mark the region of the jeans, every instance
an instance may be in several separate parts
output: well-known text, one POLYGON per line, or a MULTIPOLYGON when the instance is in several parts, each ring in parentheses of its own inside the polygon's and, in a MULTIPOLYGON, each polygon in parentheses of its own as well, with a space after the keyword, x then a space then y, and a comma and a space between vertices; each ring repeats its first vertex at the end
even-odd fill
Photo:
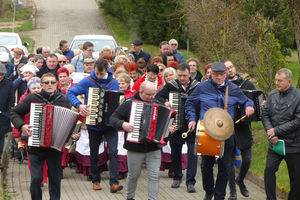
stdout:
POLYGON ((104 136, 107 142, 110 161, 110 185, 114 184, 118 184, 118 174, 119 176, 118 167, 118 157, 117 153, 118 153, 117 147, 118 141, 118 134, 116 130, 112 128, 108 128, 104 130, 106 131, 97 131, 88 129, 89 136, 90 154, 90 161, 92 178, 92 182, 101 182, 101 177, 99 173, 98 166, 99 157, 98 159, 99 146, 101 142, 102 138, 102 136, 104 136))
POLYGON ((275 174, 278 170, 278 168, 280 164, 283 159, 286 161, 288 169, 290 181, 290 192, 288 198, 288 200, 299 200, 300 198, 300 192, 299 188, 300 182, 300 152, 296 153, 287 153, 286 156, 282 156, 277 154, 270 148, 269 147, 268 151, 265 171, 264 174, 264 179, 265 187, 267 198, 269 200, 276 200, 276 176, 275 174))
MULTIPOLYGON (((237 178, 239 181, 243 181, 250 167, 252 155, 252 147, 246 149, 240 150, 241 153, 242 163, 241 165, 239 174, 237 178)), ((229 180, 230 193, 232 194, 236 193, 235 173, 234 165, 235 161, 235 151, 233 151, 231 163, 231 165, 229 169, 229 173, 228 182, 229 180)))
POLYGON ((231 164, 231 159, 234 148, 233 137, 230 137, 227 141, 226 139, 225 145, 224 154, 222 158, 218 158, 218 173, 216 181, 216 183, 214 183, 213 169, 214 163, 215 165, 216 160, 214 156, 202 156, 201 168, 203 185, 203 188, 207 194, 214 194, 215 200, 223 200, 225 197, 226 193, 226 189, 228 177, 228 171, 231 164))
POLYGON ((158 199, 159 183, 159 172, 161 161, 161 151, 159 150, 149 152, 145 153, 136 152, 132 151, 128 151, 127 159, 128 165, 127 187, 127 189, 126 193, 127 199, 132 199, 134 198, 138 179, 141 173, 142 167, 145 160, 148 176, 148 199, 150 200, 154 200, 158 199))
MULTIPOLYGON (((195 155, 194 150, 195 146, 194 142, 187 142, 188 152, 188 161, 187 170, 186 181, 186 185, 195 185, 196 181, 195 178, 197 171, 197 155, 195 155)), ((179 144, 172 142, 170 142, 171 152, 172 166, 174 170, 174 180, 181 180, 183 175, 182 172, 182 148, 183 144, 179 144)))
POLYGON ((44 155, 41 155, 29 152, 29 157, 31 168, 31 180, 30 189, 32 200, 41 200, 42 196, 41 183, 43 179, 43 171, 45 160, 46 160, 48 168, 49 186, 49 191, 50 199, 53 200, 58 200, 60 199, 61 191, 61 175, 60 177, 61 170, 62 152, 54 151, 51 152, 44 155))

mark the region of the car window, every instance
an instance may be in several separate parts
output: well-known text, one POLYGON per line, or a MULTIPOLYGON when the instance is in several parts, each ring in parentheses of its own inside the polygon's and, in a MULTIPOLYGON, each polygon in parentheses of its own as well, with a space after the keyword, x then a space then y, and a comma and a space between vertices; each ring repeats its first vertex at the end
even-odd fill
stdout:
POLYGON ((17 45, 17 38, 13 36, 0 36, 0 45, 17 45))
POLYGON ((93 43, 94 47, 94 51, 100 51, 102 50, 104 46, 108 45, 113 49, 115 49, 116 46, 114 41, 112 40, 103 40, 97 39, 99 40, 74 40, 71 47, 70 47, 72 50, 77 49, 79 44, 83 44, 84 42, 88 41, 92 43, 93 43))

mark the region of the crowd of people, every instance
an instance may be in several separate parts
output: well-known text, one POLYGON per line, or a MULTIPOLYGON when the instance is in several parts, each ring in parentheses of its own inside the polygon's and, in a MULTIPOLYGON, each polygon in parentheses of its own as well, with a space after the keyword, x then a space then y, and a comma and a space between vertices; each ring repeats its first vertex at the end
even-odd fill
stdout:
MULTIPOLYGON (((124 187, 119 183, 120 179, 127 177, 126 196, 128 200, 134 199, 139 177, 144 163, 148 173, 148 199, 158 199, 159 181, 159 170, 168 170, 168 176, 173 179, 171 188, 179 188, 183 179, 183 170, 186 169, 186 188, 189 193, 197 192, 195 188, 198 158, 195 152, 195 144, 197 121, 203 119, 206 112, 212 107, 225 108, 233 120, 237 109, 244 109, 248 117, 254 113, 256 108, 251 100, 241 90, 256 90, 254 84, 244 79, 237 73, 235 65, 227 59, 203 65, 204 76, 200 71, 201 66, 197 58, 185 59, 183 54, 177 50, 178 44, 176 39, 161 42, 159 46, 160 54, 155 56, 144 51, 142 39, 133 40, 130 52, 126 54, 121 48, 113 49, 109 46, 104 46, 98 58, 93 57, 94 45, 90 42, 82 43, 75 52, 69 49, 67 40, 61 40, 57 49, 52 50, 48 47, 37 48, 36 54, 24 55, 22 49, 14 48, 14 58, 9 61, 9 55, 0 54, 0 92, 2 96, 0 102, 0 157, 2 153, 5 134, 11 130, 19 150, 28 154, 17 157, 20 163, 27 158, 31 176, 30 192, 33 199, 42 199, 42 186, 48 183, 50 199, 60 199, 63 170, 67 166, 76 167, 76 173, 82 173, 92 183, 92 190, 101 190, 101 172, 109 169, 110 181, 110 193, 120 192, 124 187), (89 87, 95 87, 124 92, 124 97, 120 105, 111 116, 108 124, 101 126, 81 124, 79 131, 72 134, 70 138, 71 143, 60 151, 50 148, 28 146, 28 136, 32 136, 32 128, 29 124, 31 103, 42 103, 62 106, 78 112, 85 117, 90 115, 92 110, 88 104, 89 87), (129 123, 131 105, 133 101, 159 104, 172 108, 170 97, 171 92, 186 96, 186 101, 181 106, 184 113, 186 130, 176 128, 175 123, 169 126, 170 135, 166 140, 166 145, 149 142, 135 143, 127 140, 128 134, 133 131, 133 125, 129 123), (190 132, 186 138, 181 137, 184 131, 190 132)), ((300 199, 300 195, 297 189, 300 179, 300 170, 297 166, 300 162, 300 133, 299 108, 300 92, 291 85, 292 73, 287 69, 280 69, 276 75, 276 89, 270 93, 267 100, 262 107, 262 119, 270 144, 265 172, 266 199, 275 200, 276 172, 280 163, 284 158, 288 166, 291 188, 289 200, 300 199), (272 149, 272 145, 276 145, 279 139, 285 141, 286 155, 277 155, 272 149)), ((236 184, 242 195, 248 198, 250 194, 244 182, 251 163, 253 141, 250 121, 242 121, 234 125, 234 133, 225 142, 223 157, 201 155, 201 169, 203 188, 205 192, 204 200, 217 199, 225 199, 227 182, 230 188, 229 200, 237 199, 236 184), (241 152, 242 162, 240 172, 236 178, 234 168, 236 151, 241 152), (218 174, 215 181, 213 174, 213 165, 218 163, 218 174)))

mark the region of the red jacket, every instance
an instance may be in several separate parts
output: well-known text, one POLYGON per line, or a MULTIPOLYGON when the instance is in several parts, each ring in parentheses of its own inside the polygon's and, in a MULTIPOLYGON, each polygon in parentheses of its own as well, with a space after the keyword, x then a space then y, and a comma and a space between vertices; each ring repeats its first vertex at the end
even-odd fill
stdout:
POLYGON ((67 90, 75 84, 70 80, 69 79, 69 83, 70 83, 68 88, 66 90, 62 87, 61 86, 58 80, 58 86, 61 90, 63 93, 64 94, 66 95, 67 94, 67 90))
MULTIPOLYGON (((137 79, 137 80, 134 84, 132 88, 132 90, 136 91, 135 92, 139 91, 140 86, 145 80, 147 73, 145 73, 141 78, 137 79)), ((158 76, 157 88, 161 85, 163 85, 163 81, 162 79, 158 74, 157 78, 158 76)))
MULTIPOLYGON (((21 135, 22 132, 17 129, 14 126, 13 128, 13 132, 12 130, 13 136, 14 138, 18 138, 22 136, 21 135)), ((28 113, 22 117, 23 121, 27 124, 29 124, 30 118, 30 113, 28 113)), ((24 94, 20 97, 19 103, 24 99, 30 94, 30 90, 28 89, 27 89, 24 94)))

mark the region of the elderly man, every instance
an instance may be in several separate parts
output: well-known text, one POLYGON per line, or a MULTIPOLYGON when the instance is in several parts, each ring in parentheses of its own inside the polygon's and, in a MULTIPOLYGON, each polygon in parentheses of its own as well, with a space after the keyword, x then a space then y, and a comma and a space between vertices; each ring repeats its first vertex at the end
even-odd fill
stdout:
MULTIPOLYGON (((58 176, 61 172, 62 152, 56 150, 52 148, 36 147, 27 147, 27 151, 29 152, 29 157, 31 168, 31 180, 30 189, 32 200, 41 200, 42 196, 41 183, 43 179, 43 165, 46 160, 48 168, 49 188, 50 199, 56 200, 60 200, 61 182, 61 178, 62 177, 58 176)), ((71 109, 71 106, 68 100, 64 95, 57 91, 57 80, 55 75, 51 73, 47 73, 42 76, 41 81, 42 90, 40 93, 27 96, 24 100, 12 109, 11 114, 11 120, 15 127, 23 133, 23 134, 28 136, 31 135, 32 127, 24 122, 21 117, 30 112, 31 103, 43 103, 61 106, 71 109)))
POLYGON ((59 68, 58 62, 58 58, 55 54, 51 54, 47 57, 46 62, 46 66, 44 66, 39 70, 41 71, 37 72, 37 76, 41 78, 43 74, 48 73, 48 72, 53 73, 56 77, 57 75, 57 71, 59 68))
POLYGON ((178 43, 176 39, 171 39, 169 42, 170 51, 175 55, 176 59, 179 63, 184 63, 185 61, 184 56, 181 52, 177 50, 178 46, 178 43))
POLYGON ((137 64, 137 60, 138 62, 139 58, 143 58, 147 64, 150 58, 150 54, 142 50, 142 46, 143 44, 142 40, 137 39, 132 42, 132 45, 130 53, 133 54, 134 58, 134 60, 137 64))
MULTIPOLYGON (((144 161, 145 161, 147 167, 148 175, 148 199, 153 200, 158 199, 159 181, 159 170, 161 162, 161 153, 160 148, 157 143, 151 142, 137 143, 131 142, 125 139, 124 148, 128 150, 127 160, 128 166, 127 188, 126 195, 128 200, 133 200, 135 196, 138 178, 139 178, 144 161)), ((153 82, 145 81, 141 84, 139 92, 135 94, 133 98, 126 101, 118 107, 111 117, 110 122, 115 129, 126 131, 125 136, 127 139, 128 132, 132 132, 134 127, 129 122, 130 113, 131 105, 132 101, 140 101, 149 103, 156 102, 154 99, 156 92, 156 88, 153 82)), ((173 129, 170 131, 173 132, 175 128, 171 126, 173 129)))
POLYGON ((0 92, 1 96, 0 101, 0 158, 1 158, 3 150, 4 141, 5 137, 5 134, 10 131, 11 127, 10 124, 9 115, 10 111, 13 106, 14 102, 14 96, 13 85, 11 81, 7 78, 5 77, 6 71, 7 73, 5 65, 1 64, 0 65, 0 92))
POLYGON ((68 61, 66 57, 67 56, 62 55, 58 55, 58 63, 60 68, 64 67, 64 65, 66 65, 68 61))
POLYGON ((264 105, 262 115, 262 121, 266 131, 270 143, 267 156, 265 172, 264 173, 265 191, 266 189, 267 200, 276 200, 276 175, 275 175, 282 160, 284 159, 287 165, 290 179, 290 191, 288 199, 291 200, 300 200, 300 192, 299 188, 300 182, 300 112, 300 91, 292 86, 292 72, 288 69, 284 68, 277 71, 275 78, 276 84, 276 89, 270 92, 267 100, 264 105), (279 140, 284 141, 285 155, 281 155, 276 153, 272 150, 272 146, 277 144, 279 140))
MULTIPOLYGON (((198 84, 198 85, 187 99, 185 104, 186 118, 188 121, 189 130, 193 130, 196 128, 197 114, 199 115, 200 120, 203 120, 205 112, 211 108, 217 107, 224 108, 225 104, 225 93, 227 86, 230 96, 228 99, 228 107, 227 111, 233 119, 234 117, 234 107, 238 104, 244 107, 246 114, 251 115, 254 113, 253 102, 247 98, 237 86, 226 79, 226 66, 220 62, 214 62, 211 67, 212 71, 212 78, 207 81, 198 84)), ((232 154, 234 150, 234 145, 233 136, 225 141, 224 154, 222 158, 218 158, 218 173, 216 183, 214 186, 213 166, 216 160, 215 156, 202 156, 201 170, 202 174, 203 187, 206 193, 204 200, 211 200, 214 195, 215 200, 222 200, 225 198, 228 173, 232 154)))
POLYGON ((84 72, 83 65, 84 67, 84 59, 89 57, 93 57, 94 47, 93 43, 89 42, 85 42, 83 45, 83 48, 82 53, 72 58, 71 63, 75 68, 77 73, 78 72, 84 72))
POLYGON ((90 72, 94 69, 95 65, 95 60, 92 58, 87 58, 85 59, 84 60, 84 73, 92 73, 90 72))
POLYGON ((42 47, 42 55, 45 61, 47 59, 51 52, 50 49, 50 47, 42 47))

